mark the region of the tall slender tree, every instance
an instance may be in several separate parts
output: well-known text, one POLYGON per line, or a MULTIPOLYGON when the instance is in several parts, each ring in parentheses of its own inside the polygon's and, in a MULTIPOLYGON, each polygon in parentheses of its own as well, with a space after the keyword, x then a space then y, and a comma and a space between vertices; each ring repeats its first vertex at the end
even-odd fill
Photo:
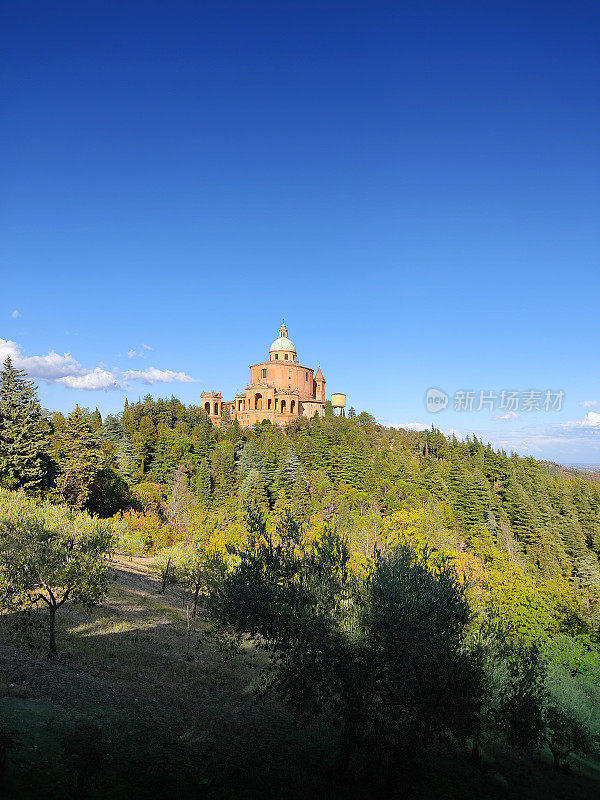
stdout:
POLYGON ((44 417, 38 400, 34 384, 26 378, 26 373, 14 367, 8 356, 0 373, 0 482, 8 488, 15 489, 22 488, 29 492, 40 492, 48 487, 52 473, 52 463, 49 456, 50 448, 50 430, 48 422, 44 417))

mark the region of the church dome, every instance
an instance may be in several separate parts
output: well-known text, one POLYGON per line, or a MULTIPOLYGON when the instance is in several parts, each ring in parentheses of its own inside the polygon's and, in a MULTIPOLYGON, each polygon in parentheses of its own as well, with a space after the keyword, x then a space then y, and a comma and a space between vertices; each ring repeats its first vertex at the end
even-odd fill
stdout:
POLYGON ((279 331, 279 336, 272 344, 269 352, 280 351, 284 351, 296 353, 295 347, 292 341, 287 336, 287 330, 285 324, 282 324, 279 331))

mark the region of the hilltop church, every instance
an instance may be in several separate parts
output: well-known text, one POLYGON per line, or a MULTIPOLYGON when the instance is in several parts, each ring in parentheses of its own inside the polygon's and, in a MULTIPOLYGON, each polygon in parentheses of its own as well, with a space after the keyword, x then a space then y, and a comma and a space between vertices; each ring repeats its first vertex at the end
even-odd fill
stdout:
MULTIPOLYGON (((237 394, 234 401, 222 401, 221 392, 202 392, 202 405, 214 425, 220 426, 223 408, 229 408, 231 420, 237 419, 244 428, 266 419, 283 426, 299 416, 312 417, 316 413, 322 416, 324 412, 325 396, 325 379, 319 366, 315 375, 313 369, 300 365, 294 344, 289 338, 286 326, 282 324, 279 330, 279 336, 272 344, 269 351, 269 360, 258 363, 250 367, 250 382, 245 391, 237 394)), ((345 404, 345 395, 335 393, 331 398, 334 406, 343 412, 345 404)))

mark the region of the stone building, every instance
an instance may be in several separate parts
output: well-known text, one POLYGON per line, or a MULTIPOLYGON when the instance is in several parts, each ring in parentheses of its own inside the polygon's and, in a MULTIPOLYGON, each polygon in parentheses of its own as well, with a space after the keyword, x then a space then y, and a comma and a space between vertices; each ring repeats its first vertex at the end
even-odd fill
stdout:
POLYGON ((299 364, 294 343, 288 338, 286 325, 281 325, 278 338, 271 344, 268 360, 250 366, 250 382, 244 391, 236 395, 234 401, 223 401, 220 392, 202 392, 202 405, 215 426, 220 426, 223 407, 229 408, 231 420, 237 419, 242 426, 249 426, 266 419, 276 424, 283 425, 300 416, 312 417, 316 413, 323 416, 325 399, 325 379, 319 366, 316 375, 313 369, 299 364))

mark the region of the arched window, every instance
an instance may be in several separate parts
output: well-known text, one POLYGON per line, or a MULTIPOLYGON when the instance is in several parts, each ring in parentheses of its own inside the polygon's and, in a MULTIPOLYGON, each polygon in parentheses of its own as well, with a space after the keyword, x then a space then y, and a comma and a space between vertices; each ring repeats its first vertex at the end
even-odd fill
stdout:
POLYGON ((214 408, 214 415, 218 415, 219 413, 219 404, 216 402, 215 401, 214 408))
POLYGON ((254 406, 255 410, 261 410, 262 408, 262 396, 260 393, 256 393, 254 399, 254 406))
POLYGON ((204 407, 207 414, 210 415, 210 402, 207 401, 204 407))
POLYGON ((282 400, 281 403, 281 413, 284 414, 286 413, 286 400, 282 400))
POLYGON ((294 400, 293 399, 290 403, 290 413, 293 414, 295 413, 295 407, 296 401, 294 400))
POLYGON ((286 352, 284 356, 285 360, 288 360, 288 355, 286 352))
POLYGON ((275 360, 278 360, 278 354, 275 354, 275 360))
POLYGON ((270 410, 272 406, 272 400, 270 397, 267 402, 267 406, 268 410, 270 410))

